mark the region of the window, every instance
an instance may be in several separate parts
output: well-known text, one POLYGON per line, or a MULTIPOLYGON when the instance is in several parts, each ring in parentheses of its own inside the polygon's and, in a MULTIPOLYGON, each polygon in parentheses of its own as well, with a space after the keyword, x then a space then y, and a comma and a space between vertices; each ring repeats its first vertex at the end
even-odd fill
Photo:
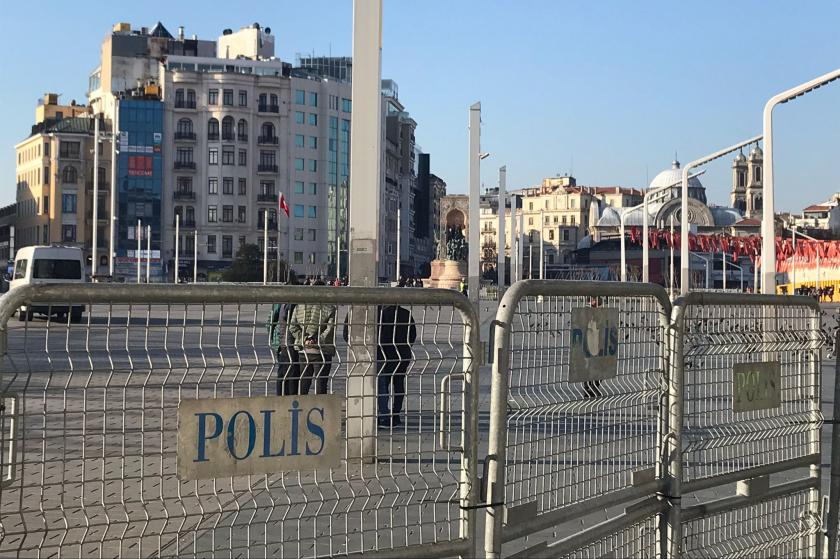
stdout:
POLYGON ((309 139, 308 146, 311 149, 317 149, 317 137, 313 136, 309 136, 308 141, 309 139))
POLYGON ((329 109, 332 110, 338 110, 338 96, 330 95, 329 96, 329 109))
POLYGON ((754 172, 755 182, 761 182, 761 167, 759 166, 754 166, 754 172))
POLYGON ((182 193, 192 193, 192 177, 177 177, 176 182, 177 180, 177 192, 182 193))
POLYGON ((305 120, 305 113, 301 111, 295 111, 295 123, 298 124, 304 124, 305 120))
POLYGON ((298 134, 296 134, 295 137, 294 143, 296 147, 298 147, 303 148, 305 144, 305 139, 304 135, 298 134))
POLYGON ((294 186, 294 193, 297 194, 303 194, 304 192, 304 182, 302 181, 295 181, 294 186))
POLYGON ((228 146, 224 146, 222 150, 222 165, 235 165, 235 151, 233 147, 228 146))
POLYGON ((317 170, 317 160, 311 159, 309 160, 308 161, 308 170, 312 172, 316 172, 317 170))
POLYGON ((210 205, 212 206, 208 206, 208 222, 211 223, 216 223, 217 221, 217 206, 215 205, 210 205))
POLYGON ((317 210, 316 206, 309 206, 308 209, 308 217, 311 218, 316 218, 317 216, 317 210))
POLYGON ((309 116, 308 121, 309 125, 317 126, 318 122, 318 118, 317 120, 318 115, 314 113, 309 113, 309 116))
POLYGON ((272 166, 276 165, 276 155, 274 151, 260 151, 260 165, 267 166, 272 166))
POLYGON ((267 108, 267 94, 263 93, 258 95, 258 110, 261 111, 265 111, 267 108))
POLYGON ((303 90, 295 90, 295 104, 301 105, 305 105, 306 101, 306 92, 303 90))
POLYGON ((187 118, 180 118, 177 124, 177 131, 176 138, 187 138, 192 136, 193 132, 193 125, 191 120, 187 118))
POLYGON ((303 264, 303 252, 294 252, 294 264, 303 264))
POLYGON ((211 148, 209 149, 208 160, 208 164, 213 165, 218 165, 218 148, 211 148))
POLYGON ((528 225, 533 225, 533 219, 534 218, 530 217, 528 219, 528 225))
POLYGON ((309 194, 312 195, 316 195, 317 193, 317 183, 312 182, 310 183, 309 184, 309 194))
POLYGON ((79 159, 81 151, 80 148, 80 142, 60 141, 60 152, 59 154, 60 158, 68 158, 79 159))
POLYGON ((247 164, 247 150, 245 149, 240 149, 239 151, 238 164, 241 166, 246 166, 247 164))
POLYGON ((77 194, 62 194, 62 213, 69 214, 76 213, 77 209, 77 194))
POLYGON ((208 254, 216 254, 216 235, 207 235, 207 242, 206 249, 208 254))
POLYGON ((314 264, 316 259, 315 257, 315 253, 310 253, 309 256, 309 262, 310 264, 314 264))
POLYGON ((533 202, 529 202, 529 211, 533 211, 534 207, 533 206, 533 202))
POLYGON ((233 177, 223 177, 223 195, 233 195, 233 177))
POLYGON ((231 258, 233 251, 233 237, 226 235, 222 237, 222 258, 231 258))
POLYGON ((223 210, 222 221, 228 223, 233 222, 233 205, 224 205, 223 210))
POLYGON ((312 228, 308 229, 308 240, 311 241, 316 241, 317 231, 316 229, 310 229, 312 228))
POLYGON ((247 106, 247 91, 243 90, 239 90, 238 97, 239 95, 239 106, 243 107, 247 106))
POLYGON ((247 121, 244 119, 240 119, 237 124, 237 136, 240 141, 244 141, 247 140, 248 136, 247 132, 248 128, 247 121))
POLYGON ((20 279, 25 278, 26 274, 28 261, 25 259, 20 260, 15 262, 14 279, 20 279))
POLYGON ((247 182, 245 178, 239 178, 238 181, 238 194, 241 195, 247 195, 247 182))
POLYGON ((302 228, 295 228, 294 237, 295 241, 302 241, 304 237, 304 229, 302 228))
POLYGON ((246 245, 247 243, 247 237, 245 236, 240 236, 239 239, 239 245, 240 249, 246 245))
POLYGON ((570 204, 571 209, 575 209, 576 207, 576 201, 575 199, 571 199, 570 204))
POLYGON ((67 183, 77 183, 77 172, 75 167, 71 166, 68 166, 64 168, 62 175, 62 182, 67 183))
POLYGON ((193 152, 192 148, 178 148, 176 154, 176 163, 182 163, 187 164, 192 163, 193 159, 193 152))
POLYGON ((565 216, 562 216, 562 224, 565 225, 567 224, 567 216, 563 215, 565 216))
POLYGON ((274 181, 260 181, 260 195, 273 195, 275 186, 274 181))
POLYGON ((576 216, 572 215, 570 218, 570 223, 573 227, 576 223, 576 216))
POLYGON ((209 185, 208 192, 209 194, 214 195, 218 194, 218 178, 214 177, 212 177, 208 179, 208 187, 209 185))
POLYGON ((570 233, 568 229, 563 229, 562 233, 563 233, 562 237, 563 241, 569 241, 570 239, 570 233))
POLYGON ((312 107, 317 107, 318 103, 318 94, 315 92, 310 92, 309 95, 309 105, 312 107))
POLYGON ((208 104, 211 105, 218 105, 218 89, 210 89, 208 93, 208 104))
POLYGON ((187 206, 185 212, 185 219, 187 223, 195 223, 195 211, 193 207, 191 206, 187 206))
POLYGON ((549 232, 548 239, 553 241, 555 236, 554 233, 555 233, 553 229, 552 228, 549 232))
POLYGON ((278 96, 275 94, 270 94, 270 105, 273 110, 273 112, 277 112, 277 109, 279 105, 278 100, 278 96))
POLYGON ((76 225, 62 225, 62 242, 76 242, 76 225))
POLYGON ((176 107, 183 107, 184 101, 184 94, 185 92, 183 88, 180 88, 176 90, 175 95, 175 101, 176 107))
POLYGON ((246 221, 246 206, 238 206, 238 210, 237 221, 240 223, 245 223, 246 221))
POLYGON ((740 187, 745 187, 746 185, 746 174, 744 171, 740 170, 737 173, 737 186, 740 187))
POLYGON ((187 106, 191 108, 195 108, 196 104, 196 94, 195 90, 191 89, 187 89, 187 106))
POLYGON ((208 140, 219 140, 219 122, 216 118, 211 118, 208 122, 208 140))
POLYGON ((223 118, 222 123, 222 139, 228 141, 234 140, 234 119, 229 116, 223 118))
POLYGON ((261 125, 261 129, 260 140, 261 143, 266 142, 272 142, 276 143, 275 127, 272 123, 266 122, 261 125))
POLYGON ((351 112, 351 101, 350 99, 342 98, 342 111, 345 112, 351 112))
POLYGON ((294 164, 295 170, 299 171, 303 171, 305 167, 305 163, 303 158, 295 158, 294 160, 294 164))
POLYGON ((295 204, 293 209, 293 213, 294 217, 299 218, 303 218, 304 216, 304 206, 299 204, 295 204))

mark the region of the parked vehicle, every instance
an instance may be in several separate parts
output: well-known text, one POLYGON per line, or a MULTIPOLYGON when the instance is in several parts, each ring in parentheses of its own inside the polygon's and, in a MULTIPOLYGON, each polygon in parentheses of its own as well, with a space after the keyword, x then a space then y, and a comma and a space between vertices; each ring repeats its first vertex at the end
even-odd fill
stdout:
MULTIPOLYGON (((79 248, 52 246, 28 246, 18 250, 15 258, 14 271, 9 289, 10 291, 28 285, 59 283, 81 283, 85 281, 84 272, 85 267, 83 251, 79 248)), ((54 316, 58 319, 64 318, 69 314, 72 322, 79 322, 85 310, 84 305, 72 305, 70 309, 67 305, 38 305, 34 304, 19 308, 18 315, 20 321, 31 320, 35 313, 54 316)))

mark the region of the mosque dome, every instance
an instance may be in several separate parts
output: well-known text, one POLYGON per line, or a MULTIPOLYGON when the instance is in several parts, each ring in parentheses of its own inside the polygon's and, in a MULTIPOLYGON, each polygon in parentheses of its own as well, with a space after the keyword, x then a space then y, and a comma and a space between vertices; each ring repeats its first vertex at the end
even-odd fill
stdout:
MULTIPOLYGON (((663 188, 671 186, 680 187, 682 179, 682 172, 679 161, 675 160, 672 164, 672 168, 664 170, 654 177, 649 186, 650 189, 659 188, 663 188)), ((703 185, 697 177, 690 177, 688 183, 689 188, 703 189, 703 185)))
POLYGON ((763 157, 763 152, 760 147, 756 145, 751 151, 750 154, 750 158, 751 160, 756 159, 763 157))

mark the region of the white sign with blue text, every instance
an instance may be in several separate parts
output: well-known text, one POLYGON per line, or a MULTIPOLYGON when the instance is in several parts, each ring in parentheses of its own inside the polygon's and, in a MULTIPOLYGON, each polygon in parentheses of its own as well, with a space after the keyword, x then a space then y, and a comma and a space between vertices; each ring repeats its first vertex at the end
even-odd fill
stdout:
POLYGON ((339 467, 342 455, 341 418, 343 397, 338 395, 293 396, 187 399, 181 401, 178 410, 178 443, 177 462, 178 478, 182 480, 208 479, 233 476, 303 470, 319 470, 339 467))
POLYGON ((618 309, 585 307, 572 309, 571 320, 571 338, 569 382, 583 382, 613 378, 617 373, 619 324, 618 309))

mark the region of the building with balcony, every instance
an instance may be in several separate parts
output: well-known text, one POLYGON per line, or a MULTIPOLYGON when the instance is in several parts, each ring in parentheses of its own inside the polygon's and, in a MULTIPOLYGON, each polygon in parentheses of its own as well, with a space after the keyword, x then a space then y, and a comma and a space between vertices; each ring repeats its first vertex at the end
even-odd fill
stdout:
POLYGON ((57 244, 80 247, 90 256, 93 227, 92 210, 94 173, 98 172, 99 210, 98 246, 105 251, 100 252, 100 266, 108 267, 107 226, 109 220, 111 144, 109 135, 110 123, 104 119, 100 119, 99 166, 94 170, 94 120, 89 107, 75 104, 61 105, 56 94, 46 94, 36 109, 35 122, 28 137, 16 145, 16 210, 14 240, 15 248, 34 245, 57 244))

